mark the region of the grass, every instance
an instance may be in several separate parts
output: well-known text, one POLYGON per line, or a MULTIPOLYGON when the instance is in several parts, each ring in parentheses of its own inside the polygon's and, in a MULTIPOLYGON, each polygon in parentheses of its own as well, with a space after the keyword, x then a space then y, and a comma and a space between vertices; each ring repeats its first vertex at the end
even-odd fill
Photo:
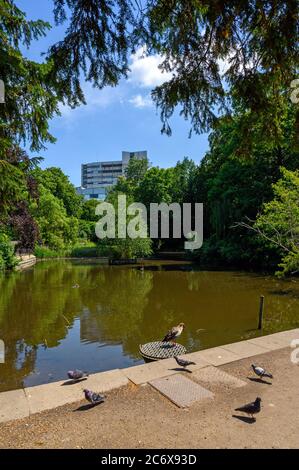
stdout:
POLYGON ((66 248, 61 250, 57 250, 44 246, 36 246, 34 253, 37 258, 43 259, 47 259, 65 257, 86 258, 95 257, 99 256, 96 243, 83 241, 77 243, 71 247, 66 248))

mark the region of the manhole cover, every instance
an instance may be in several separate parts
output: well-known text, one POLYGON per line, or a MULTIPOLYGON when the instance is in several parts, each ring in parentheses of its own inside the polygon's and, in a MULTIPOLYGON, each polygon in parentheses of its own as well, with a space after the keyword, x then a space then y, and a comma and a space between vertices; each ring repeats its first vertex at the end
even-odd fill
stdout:
POLYGON ((186 353, 186 348, 180 344, 176 344, 169 342, 155 341, 157 342, 152 342, 144 344, 139 346, 140 352, 144 358, 154 361, 155 360, 171 358, 175 356, 179 356, 186 353))
POLYGON ((150 385, 174 403, 181 408, 190 406, 194 402, 209 398, 213 398, 214 394, 209 391, 198 384, 194 382, 180 374, 177 374, 172 376, 154 380, 150 382, 149 381, 150 385))

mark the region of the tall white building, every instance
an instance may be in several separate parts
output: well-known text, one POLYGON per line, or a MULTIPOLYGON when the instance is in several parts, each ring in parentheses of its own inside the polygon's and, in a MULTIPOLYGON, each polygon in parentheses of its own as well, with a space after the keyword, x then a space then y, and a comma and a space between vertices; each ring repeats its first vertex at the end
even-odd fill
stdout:
POLYGON ((78 194, 82 194, 85 199, 105 199, 108 189, 115 185, 119 177, 125 175, 125 171, 131 158, 142 159, 147 158, 147 151, 140 151, 132 152, 122 151, 122 160, 118 161, 110 161, 87 163, 81 165, 81 187, 77 189, 78 194))

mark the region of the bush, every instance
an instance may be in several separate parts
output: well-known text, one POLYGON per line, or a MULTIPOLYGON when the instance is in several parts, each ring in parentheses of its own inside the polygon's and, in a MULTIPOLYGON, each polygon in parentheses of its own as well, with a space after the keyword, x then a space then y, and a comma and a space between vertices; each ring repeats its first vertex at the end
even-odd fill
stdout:
POLYGON ((4 260, 1 253, 0 254, 0 271, 1 271, 5 269, 5 265, 4 260))
POLYGON ((133 239, 127 238, 125 239, 100 240, 98 243, 98 250, 99 256, 106 256, 115 259, 127 259, 141 257, 149 257, 152 253, 152 242, 150 238, 141 238, 133 239))
POLYGON ((45 246, 36 246, 34 251, 34 255, 38 258, 56 258, 64 256, 66 254, 62 251, 57 251, 52 249, 45 246))
POLYGON ((70 251, 68 256, 81 258, 96 257, 98 256, 98 252, 97 247, 94 243, 90 242, 84 242, 81 244, 76 244, 70 251))
POLYGON ((9 238, 6 234, 2 233, 0 233, 0 269, 13 269, 18 263, 18 261, 14 254, 14 250, 13 246, 12 246, 9 238))

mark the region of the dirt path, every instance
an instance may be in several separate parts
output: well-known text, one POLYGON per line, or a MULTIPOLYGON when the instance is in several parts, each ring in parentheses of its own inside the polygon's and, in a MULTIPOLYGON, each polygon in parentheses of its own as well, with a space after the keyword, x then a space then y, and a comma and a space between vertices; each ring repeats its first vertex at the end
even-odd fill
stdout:
POLYGON ((189 409, 179 409, 148 385, 139 387, 132 385, 109 393, 106 403, 94 408, 87 408, 85 401, 38 414, 22 420, 0 425, 0 448, 197 448, 292 448, 299 447, 299 366, 292 364, 290 360, 290 349, 285 349, 255 357, 254 362, 269 368, 274 375, 273 386, 250 380, 246 377, 253 377, 250 371, 251 358, 220 367, 225 371, 247 382, 247 386, 236 389, 225 388, 215 389, 215 400, 193 404, 189 409), (259 395, 262 399, 263 408, 255 423, 250 424, 233 416, 235 408, 253 400, 259 395))

